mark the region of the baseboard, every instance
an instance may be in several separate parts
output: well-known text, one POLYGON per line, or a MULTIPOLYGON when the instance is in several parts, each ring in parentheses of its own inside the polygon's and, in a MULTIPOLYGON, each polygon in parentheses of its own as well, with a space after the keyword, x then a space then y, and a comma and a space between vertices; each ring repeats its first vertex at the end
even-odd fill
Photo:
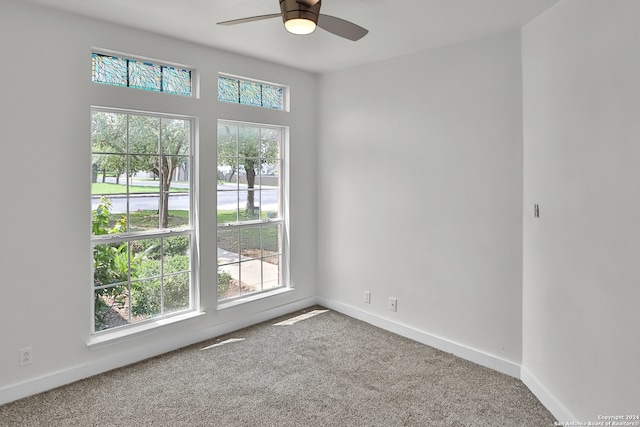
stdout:
POLYGON ((528 388, 559 422, 566 424, 569 422, 578 422, 577 418, 572 415, 555 397, 555 396, 546 389, 542 384, 526 367, 522 366, 521 369, 521 380, 528 388))
POLYGON ((439 337, 432 335, 409 326, 397 323, 365 312, 353 307, 322 297, 318 297, 318 304, 322 305, 328 308, 386 330, 435 348, 455 355, 464 359, 516 378, 520 379, 520 365, 439 337))
POLYGON ((221 335, 225 334, 293 312, 317 304, 317 299, 312 297, 263 311, 232 321, 217 325, 188 334, 174 337, 170 340, 160 340, 154 344, 121 353, 114 357, 104 358, 23 382, 0 389, 0 405, 4 404, 74 382, 159 355, 221 335))

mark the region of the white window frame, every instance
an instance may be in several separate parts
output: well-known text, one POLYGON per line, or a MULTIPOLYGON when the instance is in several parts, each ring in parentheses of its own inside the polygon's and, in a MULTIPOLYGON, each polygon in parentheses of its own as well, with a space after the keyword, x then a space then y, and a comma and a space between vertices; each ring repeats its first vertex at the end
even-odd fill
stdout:
MULTIPOLYGON (((92 284, 90 301, 91 311, 91 338, 88 344, 92 346, 99 346, 109 342, 117 342, 119 338, 125 338, 133 333, 147 331, 161 325, 205 314, 199 311, 199 289, 197 265, 198 255, 197 235, 194 210, 196 194, 195 165, 195 145, 197 118, 183 115, 137 111, 131 109, 91 106, 91 118, 94 112, 100 112, 152 117, 162 119, 175 119, 189 121, 190 127, 188 163, 189 185, 189 222, 187 227, 160 229, 147 231, 100 235, 93 235, 91 231, 91 248, 98 244, 126 242, 143 239, 163 238, 186 235, 190 237, 189 258, 189 307, 178 311, 172 312, 129 324, 96 331, 95 326, 94 300, 96 287, 92 284)), ((129 222, 129 201, 127 197, 127 222, 129 222)), ((159 277, 165 277, 162 271, 159 277)), ((132 155, 127 149, 127 156, 132 155)), ((160 129, 160 139, 163 137, 160 129)), ((130 288, 131 277, 128 281, 130 288)), ((127 135, 129 131, 127 122, 127 135)))
POLYGON ((272 111, 283 112, 290 112, 290 90, 289 86, 257 79, 225 73, 220 72, 217 76, 241 82, 247 82, 279 88, 283 90, 283 109, 276 109, 238 102, 225 101, 221 101, 217 98, 219 102, 234 104, 264 109, 272 111))
MULTIPOLYGON (((281 247, 279 275, 280 283, 278 287, 264 289, 223 299, 218 298, 218 308, 222 309, 232 307, 236 305, 289 291, 292 289, 289 272, 289 221, 288 208, 289 204, 288 165, 289 127, 275 124, 263 124, 237 120, 218 119, 217 124, 229 124, 233 126, 246 126, 262 128, 275 129, 281 132, 280 161, 280 174, 278 218, 257 219, 253 220, 233 223, 217 223, 216 240, 216 248, 218 243, 218 231, 241 229, 249 227, 280 226, 280 233, 278 237, 281 247)), ((216 272, 220 266, 216 259, 216 272)), ((216 166, 219 160, 217 153, 216 158, 216 166)), ((218 211, 216 202, 216 213, 218 211)))

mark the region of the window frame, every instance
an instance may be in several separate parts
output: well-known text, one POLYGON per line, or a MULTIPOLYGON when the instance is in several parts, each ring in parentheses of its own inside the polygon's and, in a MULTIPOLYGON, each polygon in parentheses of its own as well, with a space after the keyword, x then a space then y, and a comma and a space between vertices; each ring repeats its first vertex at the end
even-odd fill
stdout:
MULTIPOLYGON (((90 301, 91 313, 90 328, 91 334, 90 345, 103 343, 114 338, 125 336, 135 332, 147 330, 172 319, 179 320, 204 314, 199 311, 199 287, 197 265, 197 234, 196 215, 194 211, 197 198, 195 172, 196 152, 197 118, 192 116, 134 110, 135 109, 91 106, 90 111, 91 121, 95 112, 151 117, 159 119, 160 127, 158 137, 162 142, 162 119, 175 120, 181 120, 189 122, 189 155, 179 155, 187 157, 188 167, 189 221, 187 226, 170 228, 160 228, 135 232, 126 229, 125 233, 94 235, 90 228, 90 244, 92 252, 96 245, 112 243, 126 243, 139 240, 162 239, 179 236, 188 236, 190 242, 188 247, 189 259, 189 307, 153 316, 147 319, 99 330, 96 327, 95 307, 94 303, 96 290, 114 285, 113 283, 97 287, 92 279, 90 301)), ((159 275, 143 278, 146 280, 169 277, 178 273, 165 273, 162 269, 159 275)), ((131 212, 129 201, 130 194, 128 188, 129 184, 127 178, 127 209, 126 216, 128 224, 131 212)), ((131 278, 129 265, 127 284, 130 292, 131 284, 136 280, 131 278)), ((131 156, 137 155, 126 149, 127 165, 131 156)), ((126 132, 128 141, 130 136, 129 129, 129 119, 127 118, 126 132)), ((91 165, 95 154, 91 146, 91 165)), ((91 191, 90 200, 95 197, 91 191)), ((130 315, 132 309, 129 305, 128 310, 130 315)), ((92 258, 92 275, 94 270, 92 258)), ((157 195, 160 197, 161 188, 157 195)), ((163 293, 161 300, 165 297, 163 293)))
POLYGON ((219 102, 227 104, 233 104, 253 107, 280 112, 290 112, 290 87, 281 84, 255 79, 220 72, 217 77, 216 84, 217 90, 217 94, 216 98, 219 102), (269 86, 269 87, 282 89, 283 93, 282 96, 282 108, 277 108, 267 107, 250 103, 241 102, 240 93, 237 101, 232 101, 220 99, 219 82, 220 78, 235 80, 239 86, 242 82, 253 84, 257 84, 263 86, 269 86))
MULTIPOLYGON (((288 149, 289 127, 284 125, 256 123, 240 120, 218 119, 216 125, 227 124, 239 127, 243 126, 254 127, 261 129, 272 129, 280 132, 280 144, 278 161, 280 162, 278 194, 279 201, 277 218, 268 217, 264 219, 259 218, 245 221, 225 222, 217 223, 219 189, 216 193, 216 248, 219 248, 219 231, 238 230, 239 236, 244 228, 259 227, 261 231, 265 227, 276 226, 279 230, 278 239, 280 247, 279 278, 279 286, 264 289, 264 276, 261 275, 261 289, 255 291, 221 299, 216 288, 218 308, 222 309, 288 291, 292 289, 289 273, 289 237, 288 210, 289 200, 288 173, 288 149)), ((216 253, 216 271, 218 272, 221 265, 230 265, 230 263, 219 265, 216 253)), ((216 149, 216 165, 218 165, 220 157, 219 153, 216 149)), ((242 263, 243 256, 239 255, 238 266, 242 263)), ((261 255, 259 259, 263 262, 266 257, 261 255)), ((236 194, 241 192, 239 185, 236 194)), ((216 273, 216 283, 219 278, 216 273)), ((259 212, 263 212, 261 206, 259 212)), ((238 153, 237 159, 241 158, 238 153)))
POLYGON ((136 89, 146 92, 150 92, 173 95, 188 98, 197 98, 196 83, 197 80, 195 70, 192 68, 181 64, 168 62, 146 57, 128 54, 120 52, 105 49, 93 48, 91 51, 91 77, 92 83, 115 87, 121 87, 129 89, 136 89), (161 75, 164 68, 176 69, 189 72, 190 76, 190 94, 185 94, 161 89, 159 90, 134 86, 130 86, 130 81, 128 61, 161 67, 161 75), (99 81, 95 79, 95 74, 94 55, 114 57, 127 61, 127 80, 126 84, 117 84, 99 81))

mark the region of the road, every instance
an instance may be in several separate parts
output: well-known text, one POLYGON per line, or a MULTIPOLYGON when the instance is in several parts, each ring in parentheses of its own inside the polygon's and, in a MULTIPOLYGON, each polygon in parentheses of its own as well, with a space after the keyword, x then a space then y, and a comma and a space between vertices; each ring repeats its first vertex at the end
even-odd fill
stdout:
MULTIPOLYGON (((225 184, 223 185, 218 185, 218 209, 225 210, 232 210, 237 208, 244 209, 247 200, 247 196, 246 185, 241 186, 241 192, 233 191, 238 189, 235 184, 225 184)), ((261 207, 262 211, 274 211, 278 210, 278 191, 272 187, 263 187, 261 191, 256 191, 254 204, 261 207)), ((148 195, 141 195, 131 194, 129 198, 129 211, 146 210, 158 210, 158 196, 148 195)), ((183 193, 172 193, 170 197, 169 206, 169 210, 189 210, 189 198, 187 194, 183 193)), ((111 213, 122 213, 126 212, 127 204, 127 198, 123 196, 111 195, 112 208, 111 213)), ((96 209, 100 197, 95 195, 92 199, 92 209, 96 209)))

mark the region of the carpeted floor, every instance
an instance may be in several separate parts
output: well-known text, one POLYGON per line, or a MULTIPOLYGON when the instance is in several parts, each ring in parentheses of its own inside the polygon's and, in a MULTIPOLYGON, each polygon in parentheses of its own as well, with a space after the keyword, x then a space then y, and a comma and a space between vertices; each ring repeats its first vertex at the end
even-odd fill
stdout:
POLYGON ((313 312, 324 308, 313 307, 306 310, 97 376, 0 407, 0 426, 225 426, 529 426, 536 427, 553 426, 554 418, 520 381, 332 311, 313 312), (274 324, 302 314, 316 314, 282 326, 274 324))

